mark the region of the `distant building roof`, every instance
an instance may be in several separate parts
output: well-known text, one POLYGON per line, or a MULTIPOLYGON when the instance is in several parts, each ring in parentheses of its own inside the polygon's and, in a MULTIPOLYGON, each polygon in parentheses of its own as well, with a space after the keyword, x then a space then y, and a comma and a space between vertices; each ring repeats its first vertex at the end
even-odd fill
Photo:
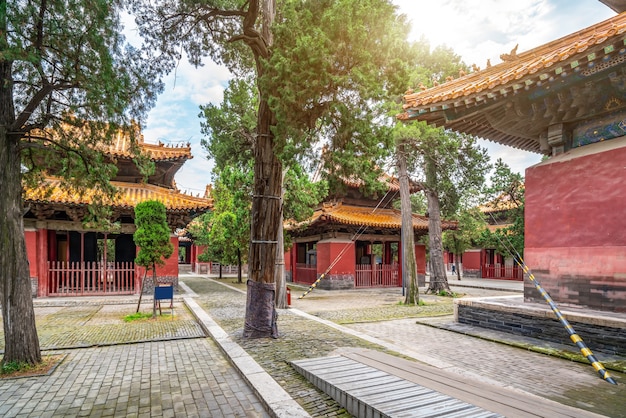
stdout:
MULTIPOLYGON (((213 200, 192 196, 170 189, 148 184, 118 182, 114 181, 110 183, 117 188, 119 193, 115 199, 111 200, 105 199, 104 203, 109 205, 113 208, 132 209, 140 202, 151 200, 156 200, 162 202, 168 211, 205 211, 211 209, 213 205, 213 200)), ((59 179, 49 178, 35 189, 26 188, 24 192, 24 202, 28 202, 52 204, 57 203, 67 205, 87 205, 93 202, 94 194, 93 190, 88 190, 82 195, 76 193, 72 194, 61 188, 59 179)))
MULTIPOLYGON (((325 223, 334 223, 346 225, 360 226, 364 226, 376 228, 397 229, 401 229, 401 211, 394 209, 385 209, 347 205, 340 202, 334 202, 330 203, 324 203, 321 208, 317 209, 311 218, 303 222, 287 224, 287 229, 297 229, 325 223)), ((414 230, 428 231, 428 218, 424 216, 413 214, 412 217, 414 230)), ((442 229, 456 229, 456 222, 442 221, 442 229)))
MULTIPOLYGON (((162 161, 183 160, 192 159, 191 150, 190 144, 167 145, 162 143, 154 144, 144 142, 143 134, 139 134, 136 139, 137 144, 142 151, 146 153, 152 161, 162 161)), ((106 153, 114 157, 132 158, 135 156, 132 152, 130 135, 119 132, 115 137, 112 142, 105 150, 106 153)))

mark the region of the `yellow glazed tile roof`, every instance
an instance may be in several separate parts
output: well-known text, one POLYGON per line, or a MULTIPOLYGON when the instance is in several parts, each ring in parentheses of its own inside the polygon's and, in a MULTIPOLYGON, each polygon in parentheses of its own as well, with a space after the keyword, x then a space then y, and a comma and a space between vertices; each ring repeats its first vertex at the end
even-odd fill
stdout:
POLYGON ((515 54, 515 59, 505 61, 499 64, 483 70, 474 72, 420 92, 405 95, 403 108, 407 110, 416 107, 448 101, 455 99, 462 99, 471 95, 492 90, 498 91, 513 84, 530 75, 537 75, 546 70, 556 68, 561 63, 586 51, 591 47, 604 43, 608 38, 623 36, 626 32, 626 12, 610 19, 523 53, 515 54))
MULTIPOLYGON (((141 133, 137 138, 137 144, 143 152, 147 153, 152 161, 158 161, 177 160, 181 159, 185 160, 193 158, 191 154, 191 149, 190 144, 173 146, 167 146, 160 142, 157 144, 152 144, 144 142, 144 138, 141 133)), ((105 149, 106 153, 114 157, 134 158, 134 156, 131 151, 131 144, 129 136, 120 132, 115 137, 109 147, 105 149)))
MULTIPOLYGON (((312 225, 323 222, 332 222, 346 225, 363 226, 376 228, 401 229, 401 211, 393 209, 377 209, 370 207, 364 207, 348 205, 340 203, 324 203, 322 208, 316 210, 311 218, 304 222, 297 225, 299 227, 312 225)), ((412 214, 414 230, 428 231, 428 218, 424 216, 412 214)), ((443 221, 442 224, 442 229, 456 229, 456 223, 443 221)))
MULTIPOLYGON (((187 195, 174 190, 148 184, 142 184, 119 182, 110 182, 119 192, 117 197, 112 201, 104 201, 114 208, 131 209, 141 202, 149 200, 157 200, 163 203, 169 211, 210 210, 213 206, 213 200, 187 195)), ((88 191, 83 195, 71 194, 61 188, 59 179, 49 178, 46 184, 34 189, 26 188, 24 192, 24 202, 73 205, 86 205, 91 203, 94 196, 93 191, 88 191)))
POLYGON ((623 66, 626 59, 626 12, 592 26, 525 52, 518 53, 516 48, 509 53, 500 55, 504 62, 459 77, 438 85, 415 92, 407 92, 404 97, 403 113, 397 116, 402 120, 423 120, 429 123, 492 140, 504 144, 534 152, 542 152, 537 138, 496 128, 484 110, 497 105, 504 105, 503 99, 528 94, 539 89, 549 92, 553 82, 555 89, 558 82, 575 73, 585 76, 615 66, 623 66))

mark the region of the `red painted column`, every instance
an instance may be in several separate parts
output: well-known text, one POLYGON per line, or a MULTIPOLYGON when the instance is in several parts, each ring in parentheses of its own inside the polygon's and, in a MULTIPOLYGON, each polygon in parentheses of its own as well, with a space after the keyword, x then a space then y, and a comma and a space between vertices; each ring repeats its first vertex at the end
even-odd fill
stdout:
POLYGON ((37 229, 37 248, 35 252, 37 259, 33 262, 36 266, 38 281, 38 288, 37 297, 44 297, 48 296, 49 291, 48 280, 48 260, 49 262, 48 253, 49 252, 48 245, 48 229, 37 229))
POLYGON ((426 274, 426 247, 422 244, 418 244, 416 245, 415 246, 415 254, 417 269, 417 273, 420 274, 426 274))

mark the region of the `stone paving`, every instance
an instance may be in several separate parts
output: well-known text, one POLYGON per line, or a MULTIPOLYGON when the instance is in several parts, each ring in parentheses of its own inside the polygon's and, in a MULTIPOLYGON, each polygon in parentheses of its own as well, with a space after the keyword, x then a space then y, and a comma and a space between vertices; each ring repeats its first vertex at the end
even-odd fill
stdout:
MULTIPOLYGON (((77 301, 37 300, 35 309, 42 345, 51 348, 66 347, 45 353, 64 353, 67 357, 50 376, 0 380, 0 416, 50 417, 81 416, 176 416, 247 417, 268 416, 262 400, 258 398, 211 339, 207 338, 178 298, 173 319, 166 317, 153 321, 122 323, 120 318, 136 309, 136 299, 118 298, 113 300, 82 299, 77 301), (90 348, 68 349, 69 345, 90 348)), ((292 291, 294 309, 279 310, 279 339, 245 340, 242 335, 246 296, 240 289, 229 288, 204 277, 182 276, 182 280, 194 291, 193 298, 225 332, 249 354, 312 416, 349 416, 336 402, 312 386, 289 365, 290 360, 329 355, 350 347, 361 347, 397 353, 468 376, 552 399, 558 402, 612 417, 626 417, 626 376, 613 372, 620 385, 613 386, 601 380, 591 366, 566 361, 416 323, 416 318, 395 319, 395 312, 388 321, 359 322, 359 315, 373 310, 398 312, 399 290, 338 293, 315 290, 308 299, 297 300, 298 292, 292 291), (338 325, 324 320, 322 316, 341 319, 347 326, 338 325), (317 317, 307 316, 303 311, 315 313, 317 317)), ((437 300, 438 296, 423 296, 431 303, 445 305, 450 299, 437 300)), ((475 296, 484 291, 466 290, 467 294, 475 296)), ((145 302, 144 313, 151 303, 145 302)), ((221 281, 233 287, 232 281, 221 281)))
POLYGON ((203 417, 215 416, 232 417, 267 417, 260 402, 210 339, 163 341, 73 350, 67 351, 67 357, 50 376, 0 380, 0 417, 74 417, 78 416, 101 417, 172 417, 176 416, 203 417))
MULTIPOLYGON (((101 300, 99 305, 90 300, 83 306, 71 300, 48 299, 35 301, 36 318, 43 354, 65 354, 65 358, 50 375, 15 379, 0 379, 0 417, 268 417, 262 403, 212 340, 208 338, 181 301, 174 303, 174 318, 169 315, 152 320, 124 322, 123 317, 136 311, 137 302, 119 303, 123 299, 101 300)), ((151 312, 151 299, 141 306, 141 312, 151 312)))
MULTIPOLYGON (((339 292, 315 291, 311 294, 314 298, 295 299, 298 294, 292 290, 292 306, 324 318, 335 317, 334 311, 342 311, 341 320, 346 321, 346 312, 352 312, 355 324, 330 327, 295 314, 295 310, 283 310, 279 312, 278 327, 281 338, 258 343, 241 339, 242 314, 235 314, 245 305, 245 295, 237 296, 235 290, 228 298, 222 294, 227 291, 205 282, 191 280, 185 281, 201 295, 201 304, 222 327, 234 336, 239 344, 245 349, 313 416, 341 415, 329 402, 325 405, 317 400, 320 395, 308 390, 308 383, 301 381, 286 364, 289 360, 318 357, 339 352, 345 347, 366 347, 382 350, 394 350, 398 353, 466 376, 540 396, 568 405, 612 417, 626 417, 626 376, 616 372, 610 372, 620 384, 613 386, 602 380, 590 365, 577 363, 482 339, 421 324, 415 319, 404 319, 358 323, 361 314, 377 308, 383 313, 385 305, 395 312, 397 303, 403 298, 397 289, 339 292)), ((509 289, 505 292, 458 288, 453 290, 472 296, 515 294, 516 289, 509 289)), ((442 303, 437 296, 427 295, 423 297, 433 303, 442 303)))

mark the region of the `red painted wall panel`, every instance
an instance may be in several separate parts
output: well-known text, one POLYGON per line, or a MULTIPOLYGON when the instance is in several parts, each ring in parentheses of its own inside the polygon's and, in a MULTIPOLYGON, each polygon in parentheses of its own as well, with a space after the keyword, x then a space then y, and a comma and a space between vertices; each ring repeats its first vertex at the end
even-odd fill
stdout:
MULTIPOLYGON (((526 262, 542 285, 556 302, 602 310, 622 312, 626 310, 626 167, 626 137, 580 148, 526 170, 525 239, 524 257, 526 262)), ((530 284, 525 283, 525 300, 543 302, 542 298, 530 284)))
POLYGON ((468 270, 481 270, 481 251, 466 251, 463 255, 463 269, 468 270))
POLYGON ((626 167, 626 147, 603 152, 531 167, 526 170, 525 221, 525 247, 530 248, 612 246, 626 246, 626 167))
MULTIPOLYGON (((525 250, 525 260, 542 286, 556 302, 570 305, 587 307, 599 310, 618 312, 626 312, 626 247, 574 247, 562 248, 534 248, 525 250)), ((544 299, 534 288, 530 282, 526 281, 524 292, 526 300, 544 304, 544 299)))
POLYGON ((325 273, 328 268, 331 264, 335 263, 328 273, 332 275, 339 274, 355 274, 356 259, 355 246, 353 241, 319 241, 317 244, 317 275, 325 273), (341 257, 335 262, 340 253, 341 257))

